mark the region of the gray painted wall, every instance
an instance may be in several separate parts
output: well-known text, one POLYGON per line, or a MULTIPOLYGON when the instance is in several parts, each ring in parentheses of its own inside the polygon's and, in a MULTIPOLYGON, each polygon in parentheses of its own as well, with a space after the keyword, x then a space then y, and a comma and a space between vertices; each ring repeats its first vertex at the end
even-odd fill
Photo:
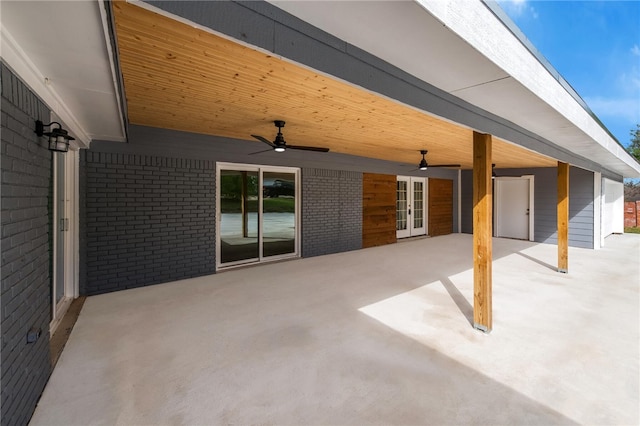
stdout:
MULTIPOLYGON (((151 218, 159 218, 164 215, 174 187, 174 180, 183 178, 155 163, 176 162, 180 164, 206 164, 206 173, 198 171, 189 184, 212 191, 206 194, 198 192, 198 198, 181 201, 178 205, 215 205, 215 162, 222 162, 297 167, 302 169, 302 255, 308 257, 362 248, 362 172, 436 177, 453 180, 457 191, 457 170, 430 169, 427 173, 416 171, 416 165, 362 158, 341 154, 289 150, 281 154, 272 151, 264 152, 265 145, 256 141, 246 141, 130 125, 128 143, 96 141, 81 160, 81 216, 81 294, 92 294, 157 283, 187 277, 188 264, 199 269, 195 275, 213 273, 215 269, 215 216, 187 218, 182 210, 173 213, 184 219, 181 224, 175 223, 178 217, 166 216, 170 224, 158 222, 149 227, 146 222, 151 218), (159 266, 168 255, 160 248, 160 243, 173 247, 179 234, 191 226, 203 229, 199 249, 176 260, 181 273, 160 270, 159 266), (176 232, 167 241, 155 240, 155 244, 148 244, 147 239, 155 237, 154 230, 164 225, 176 232), (145 204, 144 197, 158 196, 145 204)), ((457 226, 457 203, 454 203, 454 226, 457 226)), ((416 164, 421 156, 416 152, 416 164)))
POLYGON ((85 194, 81 232, 84 236, 80 262, 86 268, 81 276, 80 293, 90 295, 166 282, 215 273, 215 162, 207 160, 179 159, 148 155, 117 154, 88 151, 82 163, 85 194))
POLYGON ((302 172, 302 257, 309 257, 353 250, 362 248, 362 173, 357 172, 304 168, 302 172))
MULTIPOLYGON (((511 176, 534 175, 534 241, 544 243, 557 244, 557 168, 539 168, 537 169, 496 169, 497 176, 511 176)), ((569 229, 569 245, 574 247, 593 248, 594 228, 594 204, 593 200, 594 186, 594 173, 575 167, 570 167, 570 178, 569 211, 570 216, 569 229)), ((472 171, 462 171, 462 233, 472 233, 472 171)))
POLYGON ((476 107, 413 76, 392 65, 305 22, 264 1, 237 2, 227 1, 164 1, 148 0, 147 2, 161 9, 242 41, 267 50, 281 56, 417 108, 458 123, 481 132, 497 136, 559 160, 598 172, 613 179, 621 180, 620 176, 605 169, 600 165, 586 158, 558 147, 550 141, 489 112, 476 107))
POLYGON ((1 70, 1 191, 2 232, 1 251, 1 306, 0 317, 2 333, 1 360, 1 423, 8 425, 27 425, 51 371, 49 345, 49 324, 51 317, 51 253, 52 153, 47 149, 45 138, 38 138, 34 133, 36 118, 49 123, 50 110, 2 63, 1 70), (43 332, 35 343, 26 344, 27 332, 33 327, 43 332))

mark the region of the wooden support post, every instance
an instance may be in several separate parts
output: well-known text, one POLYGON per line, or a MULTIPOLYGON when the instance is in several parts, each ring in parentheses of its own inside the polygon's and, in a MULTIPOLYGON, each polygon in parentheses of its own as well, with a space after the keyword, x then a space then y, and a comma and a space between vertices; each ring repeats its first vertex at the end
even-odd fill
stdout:
POLYGON ((486 333, 490 332, 492 328, 492 195, 492 139, 491 135, 474 132, 473 137, 473 245, 474 267, 474 327, 486 333))
POLYGON ((569 163, 558 162, 557 173, 557 212, 558 268, 558 272, 568 273, 568 239, 569 217, 569 163))

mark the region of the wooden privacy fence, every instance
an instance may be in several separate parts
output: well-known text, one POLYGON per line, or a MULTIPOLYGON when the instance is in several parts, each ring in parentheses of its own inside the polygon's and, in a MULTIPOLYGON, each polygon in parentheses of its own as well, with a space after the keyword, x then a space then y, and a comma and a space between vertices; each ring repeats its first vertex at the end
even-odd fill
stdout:
POLYGON ((640 226, 640 201, 633 201, 629 202, 624 202, 624 227, 636 227, 640 226))

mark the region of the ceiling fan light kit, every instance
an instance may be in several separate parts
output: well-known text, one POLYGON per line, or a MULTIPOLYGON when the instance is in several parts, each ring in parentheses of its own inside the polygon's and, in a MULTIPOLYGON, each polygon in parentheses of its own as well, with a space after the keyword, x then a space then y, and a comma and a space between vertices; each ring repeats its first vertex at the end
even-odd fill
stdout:
POLYGON ((288 149, 303 150, 321 152, 328 152, 329 148, 292 145, 287 144, 282 133, 282 129, 285 125, 285 121, 281 120, 274 120, 274 125, 278 128, 278 132, 274 141, 272 142, 265 138, 259 135, 250 135, 260 141, 270 146, 274 151, 279 153, 284 152, 288 149))
POLYGON ((422 154, 422 159, 418 165, 418 169, 422 171, 426 171, 429 167, 439 167, 458 168, 462 166, 459 164, 449 164, 433 165, 429 165, 426 160, 425 157, 428 152, 427 150, 420 150, 421 156, 422 154))
POLYGON ((418 166, 419 170, 424 171, 425 171, 428 169, 428 165, 426 161, 425 156, 427 154, 427 150, 421 150, 420 153, 422 154, 422 158, 418 166))

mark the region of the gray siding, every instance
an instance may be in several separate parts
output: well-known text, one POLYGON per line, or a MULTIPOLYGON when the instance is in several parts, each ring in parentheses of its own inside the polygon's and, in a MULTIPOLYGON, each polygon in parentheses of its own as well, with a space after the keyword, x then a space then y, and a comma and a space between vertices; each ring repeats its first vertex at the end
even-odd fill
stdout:
MULTIPOLYGON (((543 243, 557 244, 557 168, 539 168, 535 169, 496 169, 497 176, 511 176, 534 175, 534 240, 543 243)), ((592 172, 571 166, 569 179, 570 183, 569 204, 570 213, 569 232, 569 245, 574 247, 593 248, 594 223, 594 204, 593 200, 594 188, 594 176, 592 172)), ((464 171, 462 178, 463 193, 462 202, 463 232, 472 233, 472 175, 470 171, 464 171)))
POLYGON ((50 215, 52 154, 47 148, 44 138, 38 138, 34 133, 36 118, 49 123, 50 112, 28 88, 2 64, 1 133, 1 158, 2 162, 1 195, 1 212, 2 216, 1 307, 0 315, 2 334, 1 359, 1 413, 2 425, 22 425, 27 424, 50 374, 49 325, 51 310, 50 283, 51 251, 50 215), (27 332, 32 328, 40 329, 42 333, 36 343, 26 344, 27 332))
POLYGON ((101 153, 89 151, 83 163, 85 179, 84 227, 86 249, 82 251, 86 271, 82 276, 81 293, 89 295, 142 286, 215 273, 215 162, 203 160, 189 160, 152 156, 101 153))
POLYGON ((304 168, 302 174, 302 256, 309 257, 347 251, 362 248, 362 173, 304 168))
POLYGON ((463 170, 461 174, 461 232, 471 234, 473 231, 473 176, 471 170, 463 170))

